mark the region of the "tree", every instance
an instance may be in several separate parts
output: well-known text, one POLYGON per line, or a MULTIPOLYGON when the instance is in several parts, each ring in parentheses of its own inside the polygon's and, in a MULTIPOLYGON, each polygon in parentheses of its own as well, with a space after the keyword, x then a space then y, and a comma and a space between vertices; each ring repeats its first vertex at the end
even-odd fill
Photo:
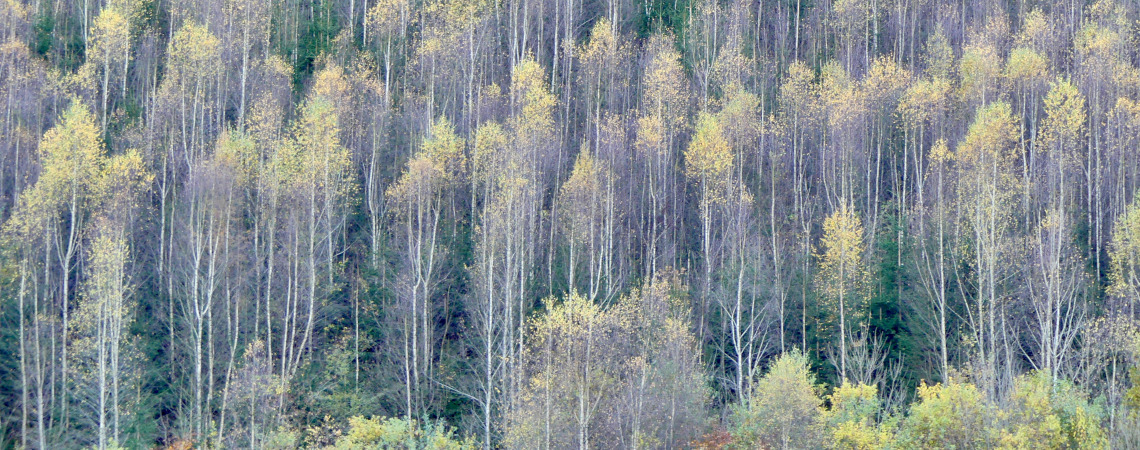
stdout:
POLYGON ((363 31, 363 41, 364 45, 369 45, 369 31, 373 34, 377 47, 382 55, 384 70, 384 94, 385 103, 390 103, 390 88, 392 84, 393 56, 393 46, 402 43, 403 34, 410 20, 408 0, 377 0, 373 7, 367 10, 365 24, 363 31))
POLYGON ((663 277, 641 287, 608 308, 604 308, 574 292, 562 301, 547 299, 549 310, 533 321, 527 333, 526 384, 515 407, 508 415, 506 443, 517 446, 537 446, 576 442, 579 448, 592 448, 603 442, 624 442, 633 447, 654 447, 684 445, 696 437, 702 428, 708 395, 694 337, 688 330, 688 307, 671 293, 680 286, 676 280, 663 277))
POLYGON ((947 228, 952 228, 950 215, 953 207, 952 200, 948 198, 947 184, 951 183, 952 171, 950 167, 953 157, 945 141, 941 139, 935 142, 928 155, 929 163, 928 171, 925 175, 926 181, 932 183, 933 193, 928 206, 920 194, 917 217, 918 221, 918 232, 914 237, 918 241, 917 263, 919 278, 924 292, 929 301, 935 317, 931 326, 935 331, 939 356, 939 367, 941 380, 948 380, 950 370, 948 318, 952 317, 953 310, 950 309, 951 283, 953 276, 950 243, 946 242, 954 237, 947 228))
POLYGON ((703 113, 698 120, 693 138, 685 152, 685 175, 699 190, 702 259, 704 271, 704 282, 698 310, 698 333, 703 339, 711 298, 712 274, 719 265, 719 255, 714 254, 713 245, 714 212, 731 197, 733 156, 721 127, 714 115, 703 113))
MULTIPOLYGON (((49 226, 58 247, 55 252, 61 281, 58 291, 49 295, 58 300, 58 313, 62 315, 62 331, 59 342, 61 363, 60 372, 61 387, 65 389, 69 379, 68 356, 72 288, 73 266, 89 216, 86 206, 95 193, 94 189, 105 158, 105 151, 92 115, 86 107, 75 101, 60 118, 60 124, 47 132, 40 143, 41 161, 40 179, 33 188, 25 192, 25 196, 42 199, 48 215, 59 229, 49 226)), ((69 423, 68 407, 70 400, 65 392, 62 402, 62 420, 65 426, 69 423)), ((50 245, 43 248, 45 260, 44 272, 53 271, 45 265, 52 252, 50 245)))
POLYGON ((1109 250, 1110 260, 1110 280, 1109 293, 1123 300, 1127 305, 1127 317, 1131 319, 1136 318, 1135 304, 1140 300, 1140 201, 1134 200, 1117 219, 1113 228, 1113 239, 1109 250))
POLYGON ((1064 380, 1059 380, 1047 371, 1037 371, 1020 376, 1015 383, 1015 388, 1010 397, 1011 404, 1005 411, 1009 417, 997 433, 1001 448, 1109 448, 1108 441, 1101 426, 1102 420, 1100 408, 1090 404, 1079 388, 1064 380))
POLYGON ((731 416, 733 443, 736 447, 749 448, 760 446, 785 448, 807 448, 821 445, 817 420, 821 401, 814 374, 811 373, 807 356, 800 352, 792 351, 779 356, 771 365, 768 372, 753 385, 754 392, 748 404, 736 406, 731 416))
POLYGON ((859 311, 859 306, 865 298, 864 290, 867 276, 864 270, 863 228, 860 219, 845 204, 840 209, 824 220, 823 235, 818 256, 821 288, 826 298, 838 307, 840 346, 840 378, 844 383, 847 378, 847 341, 848 327, 846 319, 849 310, 859 311))
POLYGON ((128 255, 126 242, 112 230, 104 230, 93 242, 89 258, 89 279, 84 297, 79 306, 72 322, 73 353, 77 396, 93 409, 90 413, 97 428, 97 444, 100 449, 116 446, 120 442, 120 383, 127 385, 132 378, 119 368, 137 363, 137 357, 119 358, 130 345, 130 335, 127 327, 131 310, 127 301, 130 288, 125 272, 128 255))
MULTIPOLYGON (((347 150, 340 143, 338 135, 339 126, 333 105, 329 98, 313 94, 299 111, 299 118, 293 125, 293 138, 287 145, 283 163, 292 171, 291 188, 293 199, 300 208, 291 219, 299 228, 295 230, 293 247, 304 253, 291 255, 307 265, 308 279, 304 284, 307 291, 304 305, 307 311, 293 310, 294 318, 305 317, 303 331, 294 330, 288 346, 288 358, 283 357, 283 378, 288 379, 297 369, 303 356, 311 350, 312 335, 317 317, 318 297, 325 298, 336 289, 335 278, 338 268, 335 263, 340 237, 337 232, 344 224, 342 216, 355 189, 354 181, 350 176, 350 157, 347 150), (318 294, 318 287, 323 284, 323 288, 318 294)), ((282 356, 287 355, 283 347, 282 356)))
POLYGON ((1013 198, 1017 181, 1011 170, 1015 155, 1011 152, 1017 129, 1009 104, 1004 102, 995 102, 978 109, 975 121, 970 126, 964 139, 959 144, 955 159, 958 169, 959 202, 965 213, 961 215, 964 224, 972 234, 972 254, 976 285, 973 308, 967 303, 968 320, 973 331, 983 390, 990 395, 996 394, 998 351, 999 313, 1002 309, 998 302, 1002 295, 999 291, 1001 275, 1005 269, 1001 261, 1007 254, 1007 240, 1011 225, 1013 198))
POLYGON ((826 398, 829 408, 821 408, 820 419, 822 427, 829 432, 830 438, 826 443, 829 448, 846 449, 866 449, 890 447, 895 445, 893 425, 887 421, 880 422, 878 418, 882 407, 877 388, 870 385, 849 383, 838 387, 826 398))
POLYGON ((247 104, 247 87, 250 73, 251 57, 257 58, 253 50, 260 48, 263 52, 268 53, 268 45, 271 15, 270 2, 266 2, 254 0, 238 0, 226 2, 229 9, 228 14, 234 21, 238 30, 234 33, 240 36, 240 89, 238 111, 238 121, 241 127, 245 127, 247 104))
POLYGON ((671 39, 663 34, 650 37, 647 50, 649 61, 642 75, 644 90, 635 146, 642 156, 634 159, 647 183, 640 193, 640 231, 645 247, 642 251, 643 272, 651 277, 661 268, 672 265, 676 256, 676 237, 672 235, 680 224, 680 200, 674 171, 675 159, 675 138, 684 128, 689 102, 679 54, 673 47, 671 39))
POLYGON ((421 150, 409 162, 403 174, 388 190, 387 196, 397 223, 392 227, 402 245, 403 253, 400 286, 400 310, 411 315, 404 318, 405 334, 405 358, 407 417, 419 416, 419 410, 425 408, 420 378, 422 373, 429 380, 433 375, 433 355, 435 344, 435 308, 431 300, 435 289, 438 260, 443 260, 446 236, 441 235, 440 224, 446 204, 448 192, 461 182, 466 169, 463 140, 457 136, 447 119, 439 119, 432 130, 432 135, 425 139, 421 150))
POLYGON ((1084 98, 1070 82, 1058 79, 1052 86, 1044 101, 1046 119, 1041 132, 1041 152, 1048 166, 1045 183, 1047 191, 1045 202, 1046 214, 1039 222, 1036 234, 1035 277, 1030 278, 1029 286, 1033 300, 1033 308, 1037 317, 1039 357, 1034 366, 1055 376, 1062 369, 1069 349, 1082 325, 1087 307, 1081 296, 1085 279, 1079 267, 1079 255, 1073 245, 1071 234, 1073 218, 1067 207, 1072 203, 1067 187, 1073 183, 1071 169, 1079 158, 1079 146, 1085 123, 1084 98))
POLYGON ((109 86, 113 64, 117 68, 121 63, 123 75, 123 90, 120 94, 125 96, 127 69, 130 59, 130 24, 132 12, 130 0, 113 3, 102 9, 94 22, 91 45, 93 53, 102 66, 103 77, 102 88, 102 131, 106 131, 107 125, 109 86))
POLYGON ((918 389, 919 400, 910 407, 908 417, 903 421, 899 434, 899 440, 903 447, 925 448, 941 446, 953 446, 957 448, 986 448, 994 444, 987 430, 987 424, 992 418, 992 406, 985 401, 984 396, 973 384, 960 382, 951 378, 944 384, 927 385, 923 383, 918 389))
POLYGON ((435 450, 455 450, 474 449, 476 444, 470 439, 460 439, 454 436, 454 431, 441 422, 430 422, 422 423, 416 420, 404 420, 397 418, 388 418, 374 417, 368 420, 361 416, 356 416, 349 419, 349 428, 347 433, 330 448, 341 450, 392 448, 421 448, 435 450))
POLYGON ((587 299, 596 300, 605 281, 609 281, 605 268, 613 257, 612 248, 604 242, 605 230, 613 227, 612 216, 605 213, 613 200, 608 188, 613 174, 604 162, 596 159, 589 148, 583 148, 579 154, 569 178, 563 183, 559 193, 558 202, 559 215, 562 219, 561 228, 567 239, 567 290, 578 290, 581 284, 575 276, 585 257, 585 288, 580 290, 587 299))

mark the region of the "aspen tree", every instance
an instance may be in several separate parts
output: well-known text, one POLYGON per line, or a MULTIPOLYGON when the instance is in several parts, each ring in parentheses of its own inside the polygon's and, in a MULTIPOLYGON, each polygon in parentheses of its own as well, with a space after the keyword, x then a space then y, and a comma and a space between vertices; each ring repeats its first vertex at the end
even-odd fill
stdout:
POLYGON ((1037 276, 1029 278, 1033 309, 1037 318, 1039 355, 1036 366, 1055 378, 1060 370, 1068 349, 1081 325, 1085 309, 1081 295, 1083 279, 1070 238, 1071 220, 1067 207, 1071 202, 1066 188, 1071 177, 1069 168, 1079 159, 1078 148, 1085 121, 1084 99, 1072 84, 1060 79, 1054 83, 1045 99, 1045 112, 1047 116, 1042 131, 1042 152, 1047 159, 1050 169, 1044 176, 1047 193, 1046 214, 1036 228, 1034 261, 1037 276))
POLYGON ((177 131, 173 139, 182 152, 182 161, 171 161, 170 164, 193 165, 205 146, 212 142, 206 131, 215 118, 208 115, 214 112, 215 77, 220 74, 220 40, 204 26, 190 21, 172 36, 167 52, 169 72, 163 79, 163 93, 174 115, 172 128, 177 131))
POLYGON ((808 357, 803 352, 793 351, 782 355, 772 362, 766 374, 756 382, 755 392, 748 404, 738 406, 733 412, 730 420, 733 424, 731 432, 735 441, 745 445, 786 448, 812 448, 821 446, 818 422, 822 400, 819 396, 820 389, 811 370, 808 357))
POLYGON ((606 188, 612 175, 605 163, 596 159, 588 147, 583 146, 576 161, 570 176, 563 184, 560 190, 557 207, 561 209, 561 228, 567 239, 567 285, 569 291, 578 291, 589 300, 595 300, 599 293, 604 272, 603 267, 611 256, 602 240, 604 228, 607 224, 605 209, 612 200, 606 188), (576 281, 577 270, 582 264, 581 258, 586 258, 585 289, 579 289, 580 282, 576 281))
POLYGON ((863 145, 860 141, 863 133, 864 94, 843 68, 834 62, 828 62, 821 71, 820 98, 821 105, 826 113, 825 156, 821 160, 819 169, 823 193, 830 208, 834 208, 836 203, 853 202, 857 184, 855 177, 859 166, 858 161, 863 145))
POLYGON ((54 355, 55 347, 54 334, 58 326, 50 309, 54 307, 55 290, 50 282, 54 262, 51 258, 56 210, 55 200, 49 196, 47 183, 36 183, 22 195, 12 216, 5 224, 5 237, 16 245, 15 253, 19 255, 20 288, 18 294, 18 311, 20 323, 20 345, 21 398, 22 404, 21 419, 22 443, 33 438, 27 435, 29 427, 34 427, 36 443, 42 448, 48 447, 46 426, 50 409, 54 409, 55 397, 46 398, 45 391, 54 392, 54 366, 47 355, 54 355), (28 424, 27 414, 35 414, 34 424, 28 424))
POLYGON ((1110 259, 1110 280, 1109 293, 1124 300, 1127 306, 1128 317, 1133 320, 1136 316, 1136 304, 1140 299, 1140 202, 1134 200, 1117 218, 1113 228, 1113 238, 1109 253, 1110 259))
POLYGON ((254 0, 232 0, 227 3, 229 15, 233 18, 240 41, 240 87, 238 111, 238 122, 241 127, 245 127, 247 104, 247 91, 251 62, 251 58, 257 58, 254 50, 260 48, 264 53, 268 51, 271 14, 270 2, 254 0))
POLYGON ((854 211, 842 204, 839 209, 824 220, 823 230, 818 257, 819 261, 820 285, 826 299, 838 308, 840 347, 840 381, 847 382, 847 356, 848 312, 853 311, 855 316, 861 316, 860 307, 866 298, 865 289, 867 275, 864 268, 864 256, 863 229, 861 221, 854 211))
POLYGON ((971 249, 977 290, 973 297, 974 305, 966 304, 967 318, 971 328, 984 391, 991 396, 996 394, 998 335, 999 303, 1004 296, 999 283, 1006 270, 1002 262, 1006 255, 1013 211, 1011 202, 1017 185, 1012 169, 1014 155, 1011 151, 1017 131, 1016 119, 1012 115, 1009 103, 994 102, 980 108, 964 139, 959 143, 955 158, 958 171, 958 194, 962 212, 960 218, 972 236, 971 249))
POLYGON ((445 239, 440 230, 446 192, 461 180, 466 168, 463 140, 455 134, 450 123, 445 119, 439 119, 431 131, 431 136, 425 139, 421 150, 409 161, 403 174, 388 190, 387 195, 397 222, 392 228, 403 241, 403 272, 405 279, 401 281, 404 309, 410 309, 410 318, 404 318, 406 352, 410 350, 405 371, 411 373, 411 378, 407 380, 408 418, 419 415, 417 410, 423 408, 424 395, 420 377, 432 379, 433 353, 436 339, 434 330, 435 308, 432 301, 437 267, 446 250, 445 239))
POLYGON ((620 41, 620 36, 615 35, 615 26, 606 17, 596 21, 590 32, 589 40, 583 43, 575 52, 580 63, 578 74, 585 94, 583 98, 583 109, 587 122, 584 134, 592 137, 591 141, 597 146, 601 146, 603 121, 603 111, 617 107, 612 103, 616 100, 614 92, 621 88, 618 70, 626 50, 620 41))
MULTIPOLYGON (((228 345, 224 374, 221 380, 219 412, 216 431, 217 437, 215 445, 222 445, 222 437, 228 435, 228 418, 226 411, 230 409, 231 394, 238 354, 241 350, 239 341, 247 332, 243 330, 243 319, 247 315, 243 313, 244 295, 242 285, 246 282, 245 268, 250 262, 258 261, 256 257, 247 259, 243 256, 247 246, 242 219, 253 215, 256 207, 248 203, 258 176, 258 167, 261 163, 254 141, 249 135, 237 130, 223 132, 213 155, 216 171, 221 173, 222 188, 227 190, 228 197, 226 201, 232 203, 235 222, 222 238, 222 251, 226 259, 234 259, 231 270, 225 271, 220 285, 221 305, 224 309, 225 327, 223 345, 228 345)), ((255 337, 259 334, 256 327, 260 315, 255 306, 253 317, 255 337)))
POLYGON ((1017 92, 1017 106, 1019 110, 1021 129, 1019 136, 1023 180, 1025 191, 1023 203, 1028 215, 1031 210, 1032 183, 1030 181, 1030 172, 1036 172, 1037 168, 1039 108, 1036 104, 1048 70, 1046 59, 1031 48, 1019 47, 1011 51, 1005 67, 1003 75, 1017 92))
POLYGON ((791 147, 792 206, 795 222, 798 227, 795 234, 798 239, 801 284, 800 300, 801 312, 801 350, 806 352, 807 340, 807 295, 809 287, 812 248, 810 243, 816 205, 810 201, 813 194, 809 177, 808 130, 813 126, 818 125, 816 116, 820 107, 819 90, 814 81, 814 75, 809 67, 800 61, 790 64, 784 81, 780 88, 780 101, 784 120, 790 125, 791 147))
POLYGON ((685 445, 696 437, 705 414, 704 408, 708 393, 699 370, 699 355, 695 338, 687 328, 688 308, 683 299, 671 295, 679 286, 675 278, 664 276, 642 286, 610 307, 602 307, 573 292, 562 300, 548 299, 549 311, 531 320, 527 333, 527 381, 516 405, 507 416, 505 441, 510 445, 559 446, 569 442, 580 448, 594 448, 602 442, 629 442, 635 448, 685 445))
POLYGON ((638 129, 637 146, 644 156, 634 160, 640 163, 647 184, 641 193, 641 232, 645 235, 642 241, 646 246, 642 255, 644 273, 653 276, 661 268, 675 264, 677 239, 673 234, 680 226, 680 197, 673 167, 676 163, 674 142, 678 134, 685 126, 684 121, 689 101, 680 61, 680 55, 673 47, 668 35, 655 35, 650 38, 647 51, 652 56, 642 75, 643 97, 638 129))
POLYGON ((190 363, 186 368, 191 400, 187 406, 191 415, 190 430, 194 435, 202 435, 211 431, 214 420, 213 413, 216 345, 215 314, 222 315, 223 305, 229 310, 223 285, 237 267, 239 257, 230 247, 233 235, 237 234, 241 197, 238 160, 230 157, 220 148, 232 145, 229 134, 223 134, 213 155, 197 162, 191 171, 176 207, 186 211, 174 228, 171 267, 180 289, 176 301, 185 332, 185 351, 190 363))
POLYGON ((304 318, 304 329, 291 331, 292 338, 289 343, 289 358, 283 358, 283 378, 288 380, 298 368, 303 357, 312 350, 313 331, 317 317, 317 307, 336 287, 334 283, 337 268, 334 263, 338 242, 338 230, 343 224, 341 217, 355 188, 349 172, 351 161, 347 150, 341 145, 338 135, 339 127, 334 108, 329 99, 320 95, 311 95, 299 111, 300 116, 293 124, 293 135, 285 161, 293 171, 290 189, 301 210, 296 211, 299 229, 293 246, 302 253, 291 255, 307 265, 307 279, 302 286, 308 291, 304 296, 303 310, 293 309, 294 319, 304 318), (318 294, 318 289, 323 284, 324 289, 318 294))
POLYGON ((967 45, 963 50, 958 69, 961 79, 959 89, 962 100, 970 106, 975 107, 987 104, 987 95, 991 100, 995 94, 996 84, 1000 75, 1001 61, 996 48, 990 43, 967 45))
MULTIPOLYGON (((88 214, 83 210, 94 194, 93 189, 105 158, 105 151, 92 115, 86 107, 75 102, 63 113, 59 125, 46 132, 40 145, 41 159, 41 174, 36 186, 28 195, 43 195, 49 204, 52 216, 58 217, 58 252, 59 276, 62 280, 59 292, 51 295, 58 300, 58 310, 62 317, 62 334, 59 340, 61 364, 60 375, 61 386, 67 385, 69 379, 68 366, 68 352, 70 324, 69 315, 72 294, 73 264, 80 248, 83 231, 87 226, 88 214)), ((62 420, 65 426, 69 423, 68 406, 70 401, 66 386, 62 398, 62 420)))
POLYGON ((174 207, 180 198, 179 189, 208 146, 214 142, 212 133, 217 117, 212 117, 216 104, 216 81, 221 69, 220 42, 205 26, 188 20, 171 38, 167 46, 167 68, 157 95, 156 105, 163 113, 155 119, 165 139, 159 145, 158 169, 160 219, 159 254, 157 261, 158 275, 165 285, 166 294, 170 299, 168 315, 171 342, 169 348, 176 348, 174 328, 175 296, 173 260, 183 257, 175 254, 175 228, 177 223, 188 223, 193 220, 188 217, 177 217, 177 213, 190 211, 174 207))
MULTIPOLYGON (((759 118, 756 114, 760 99, 733 81, 726 89, 723 108, 717 115, 717 122, 723 124, 723 133, 732 150, 734 163, 729 173, 728 194, 723 207, 723 237, 725 282, 735 284, 735 295, 718 295, 717 299, 728 323, 729 335, 726 340, 731 344, 732 350, 725 349, 726 357, 736 365, 735 384, 736 395, 743 401, 748 395, 748 386, 759 367, 761 354, 766 342, 761 332, 765 316, 761 306, 756 303, 757 292, 753 291, 746 299, 746 274, 752 270, 751 260, 753 256, 754 241, 756 235, 752 223, 754 197, 746 185, 746 172, 744 167, 753 154, 752 148, 756 145, 760 132, 759 118)), ((783 287, 773 286, 779 290, 783 287)))
POLYGON ((369 34, 371 33, 378 49, 381 51, 384 70, 383 82, 385 104, 391 104, 390 94, 393 78, 392 74, 394 57, 393 52, 399 50, 392 47, 402 44, 403 34, 410 21, 409 0, 378 0, 367 12, 363 32, 363 41, 364 45, 369 45, 369 34))
POLYGON ((698 302, 698 335, 703 339, 711 300, 712 272, 720 265, 719 256, 714 253, 713 232, 715 216, 719 208, 727 202, 731 194, 732 180, 733 156, 721 126, 713 115, 703 112, 697 122, 694 136, 685 152, 685 175, 699 191, 703 277, 702 294, 698 302))
POLYGON ((952 312, 949 308, 950 282, 953 275, 948 240, 951 236, 947 229, 951 224, 950 214, 953 200, 946 198, 950 193, 947 185, 951 183, 953 156, 944 140, 937 140, 928 154, 929 164, 925 183, 931 183, 931 199, 927 202, 919 201, 917 218, 919 231, 914 237, 918 241, 918 271, 923 290, 930 302, 936 317, 932 326, 936 331, 937 347, 939 351, 939 369, 942 380, 948 380, 950 371, 947 320, 952 312))
MULTIPOLYGON (((1083 189, 1075 192, 1083 195, 1083 210, 1087 229, 1085 245, 1087 249, 1086 258, 1094 261, 1096 274, 1104 273, 1102 258, 1109 219, 1104 209, 1104 200, 1107 168, 1116 163, 1105 153, 1105 127, 1101 125, 1106 121, 1112 100, 1122 90, 1135 90, 1135 78, 1138 72, 1133 64, 1123 61, 1124 50, 1129 45, 1122 33, 1122 25, 1117 19, 1122 12, 1121 6, 1112 2, 1100 2, 1089 7, 1087 11, 1090 19, 1078 30, 1076 20, 1069 23, 1073 28, 1071 53, 1073 72, 1072 82, 1087 101, 1086 121, 1089 125, 1084 136, 1086 150, 1082 168, 1085 176, 1082 185, 1083 189)), ((1100 276, 1093 279, 1099 286, 1100 276)), ((1123 160, 1136 159, 1126 156, 1123 160)))
POLYGON ((117 67, 122 63, 124 71, 124 79, 126 66, 129 62, 130 46, 130 21, 129 12, 121 11, 122 7, 112 4, 102 10, 95 19, 93 29, 91 46, 94 54, 102 67, 102 130, 106 131, 107 126, 109 87, 113 64, 117 67))

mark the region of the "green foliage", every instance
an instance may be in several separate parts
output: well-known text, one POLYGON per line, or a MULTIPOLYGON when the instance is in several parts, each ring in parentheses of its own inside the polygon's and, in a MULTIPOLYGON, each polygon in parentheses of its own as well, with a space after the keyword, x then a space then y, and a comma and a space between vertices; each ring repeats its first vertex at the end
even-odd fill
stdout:
POLYGON ((637 34, 641 39, 657 32, 668 32, 679 35, 683 35, 687 29, 692 6, 693 0, 648 0, 643 8, 639 8, 635 24, 637 34))

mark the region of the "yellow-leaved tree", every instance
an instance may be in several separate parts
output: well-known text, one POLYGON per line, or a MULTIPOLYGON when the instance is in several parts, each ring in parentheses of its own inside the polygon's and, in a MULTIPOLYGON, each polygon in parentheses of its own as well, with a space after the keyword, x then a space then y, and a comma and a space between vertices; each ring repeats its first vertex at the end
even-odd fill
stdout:
POLYGON ((684 154, 685 160, 685 176, 698 188, 701 228, 701 240, 703 275, 702 295, 698 304, 698 335, 703 336, 706 318, 709 313, 710 293, 712 282, 712 275, 719 262, 713 246, 714 220, 715 208, 724 205, 729 199, 733 187, 732 170, 734 159, 732 152, 721 125, 714 115, 702 112, 697 122, 693 137, 684 154))
POLYGON ((604 307, 574 292, 562 299, 547 298, 547 313, 533 319, 527 333, 525 384, 514 406, 506 415, 505 445, 514 448, 538 448, 573 445, 582 448, 592 448, 618 442, 628 442, 639 448, 671 448, 688 444, 704 430, 709 392, 701 365, 697 343, 689 328, 689 308, 685 298, 677 295, 683 288, 675 275, 649 282, 611 306, 604 307))
POLYGON ((821 400, 819 396, 821 388, 811 370, 809 358, 797 349, 779 356, 771 365, 767 373, 755 383, 750 401, 736 407, 730 418, 732 425, 730 430, 735 448, 818 448, 823 444, 819 419, 821 400))
POLYGON ((1013 117, 1009 103, 998 101, 979 108, 974 121, 970 126, 964 139, 959 143, 955 158, 958 171, 958 193, 964 224, 972 234, 971 248, 976 284, 973 309, 967 301, 967 320, 974 334, 977 363, 975 367, 981 371, 980 383, 984 392, 994 394, 997 371, 998 329, 998 302, 1003 296, 1000 290, 1000 278, 1006 270, 1001 259, 1008 251, 1007 242, 1014 210, 1014 194, 1020 191, 1013 167, 1016 156, 1013 145, 1017 135, 1017 120, 1013 117))
POLYGON ((431 302, 438 262, 443 259, 446 248, 440 229, 448 193, 462 180, 467 166, 464 151, 464 140, 456 134, 449 121, 441 118, 433 126, 430 136, 424 139, 421 150, 409 161, 403 173, 387 191, 387 197, 395 219, 392 228, 396 244, 403 253, 397 291, 399 298, 397 316, 403 317, 405 344, 411 351, 404 363, 406 372, 412 374, 406 381, 405 398, 408 418, 418 416, 423 400, 421 377, 428 379, 433 376, 433 356, 436 339, 434 328, 436 311, 431 302))
MULTIPOLYGON (((81 239, 90 217, 91 201, 96 195, 96 187, 105 158, 105 152, 94 117, 88 109, 77 100, 61 116, 59 124, 46 132, 39 147, 41 169, 40 178, 32 188, 24 192, 23 207, 42 215, 36 220, 47 220, 48 233, 56 233, 56 249, 52 251, 50 243, 44 243, 45 265, 41 270, 54 272, 63 280, 59 292, 43 292, 55 300, 57 311, 61 312, 63 336, 60 340, 61 376, 65 384, 69 378, 68 354, 72 289, 73 270, 81 239), (55 259, 58 271, 46 266, 48 258, 55 259)), ((69 394, 64 393, 61 407, 64 424, 69 421, 69 394)))
POLYGON ((1134 200, 1117 219, 1113 227, 1113 238, 1109 249, 1110 265, 1108 293, 1122 299, 1127 306, 1128 317, 1135 317, 1135 305, 1140 299, 1140 200, 1134 200))
POLYGON ((587 282, 583 291, 586 297, 592 300, 596 298, 602 285, 603 267, 610 255, 608 248, 602 241, 607 220, 611 216, 605 214, 607 206, 612 202, 611 193, 606 188, 613 175, 605 163, 596 159, 588 147, 582 147, 570 176, 563 184, 559 192, 558 205, 562 231, 567 238, 567 285, 570 290, 578 289, 579 282, 576 277, 583 256, 585 260, 587 282))
POLYGON ((823 222, 823 232, 818 253, 819 265, 819 283, 823 297, 837 308, 839 323, 840 353, 839 378, 845 382, 847 378, 847 355, 848 313, 852 310, 858 311, 859 307, 866 298, 867 273, 865 268, 864 259, 863 227, 860 219, 850 207, 844 204, 823 222))

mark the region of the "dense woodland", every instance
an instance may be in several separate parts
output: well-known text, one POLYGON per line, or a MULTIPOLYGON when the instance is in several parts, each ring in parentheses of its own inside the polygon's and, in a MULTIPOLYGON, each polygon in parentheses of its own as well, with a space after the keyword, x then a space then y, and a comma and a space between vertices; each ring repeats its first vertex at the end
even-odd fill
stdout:
POLYGON ((0 448, 941 448, 1139 448, 1140 429, 1140 3, 1130 0, 153 0, 0 0, 0 448))

